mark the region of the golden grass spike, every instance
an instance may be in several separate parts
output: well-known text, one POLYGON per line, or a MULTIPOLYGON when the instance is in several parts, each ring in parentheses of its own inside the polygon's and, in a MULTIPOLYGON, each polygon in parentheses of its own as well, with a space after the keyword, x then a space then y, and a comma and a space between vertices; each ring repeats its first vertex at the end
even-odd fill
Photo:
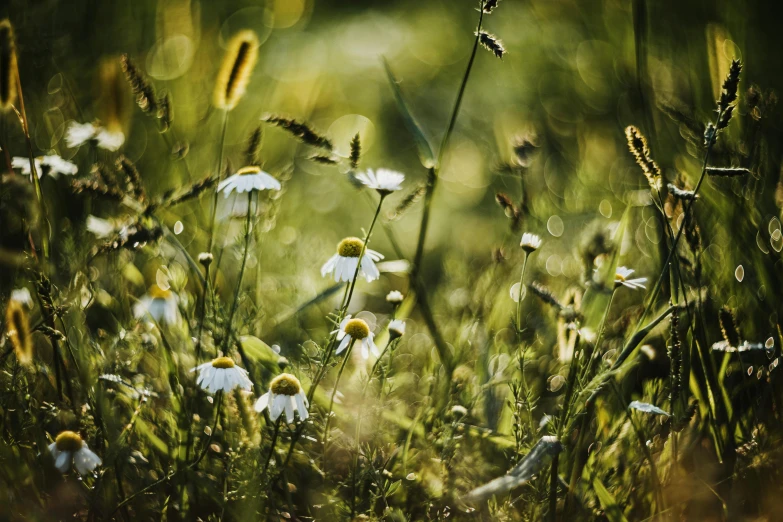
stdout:
POLYGON ((29 320, 23 304, 12 298, 8 303, 6 310, 6 335, 11 343, 19 363, 27 365, 32 364, 33 346, 31 334, 29 327, 29 320))
POLYGON ((5 110, 10 108, 16 100, 17 88, 16 84, 17 66, 15 44, 12 25, 7 19, 0 22, 0 110, 5 110))
POLYGON ((236 34, 230 41, 217 78, 214 94, 214 103, 216 107, 228 111, 232 110, 238 103, 244 94, 257 58, 259 42, 255 32, 246 29, 236 34))

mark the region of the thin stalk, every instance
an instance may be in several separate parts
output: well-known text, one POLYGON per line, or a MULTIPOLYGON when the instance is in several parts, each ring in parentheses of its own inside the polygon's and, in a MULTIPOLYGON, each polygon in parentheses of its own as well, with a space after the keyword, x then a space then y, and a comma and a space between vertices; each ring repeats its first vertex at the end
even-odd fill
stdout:
POLYGON ((279 435, 280 421, 280 417, 275 423, 273 435, 271 443, 269 452, 266 459, 262 472, 261 480, 263 480, 266 476, 270 462, 274 452, 279 435))
POLYGON ((521 273, 519 283, 519 288, 517 304, 516 311, 516 321, 517 335, 520 336, 522 331, 521 322, 521 315, 523 295, 522 291, 524 282, 524 278, 526 266, 529 254, 525 251, 521 273))
POLYGON ((235 314, 238 307, 239 297, 249 249, 252 225, 251 221, 252 211, 252 197, 253 191, 248 191, 248 207, 246 215, 245 227, 244 248, 243 255, 231 309, 226 326, 226 335, 224 335, 223 352, 226 353, 231 337, 232 325, 235 314))
POLYGON ((349 359, 352 353, 352 349, 356 340, 352 338, 339 369, 330 398, 329 409, 328 407, 323 437, 323 450, 325 455, 328 440, 328 436, 334 401, 341 378, 349 359))
POLYGON ((210 222, 209 234, 207 252, 212 252, 214 237, 216 218, 216 213, 218 201, 218 187, 223 177, 223 166, 225 143, 229 115, 228 111, 223 111, 223 120, 220 143, 217 174, 218 178, 218 182, 215 186, 210 222))

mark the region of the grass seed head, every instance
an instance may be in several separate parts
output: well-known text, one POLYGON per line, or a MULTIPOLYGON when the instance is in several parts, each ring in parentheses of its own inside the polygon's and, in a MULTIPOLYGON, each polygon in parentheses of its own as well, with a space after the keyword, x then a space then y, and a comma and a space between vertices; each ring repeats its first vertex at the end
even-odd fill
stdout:
POLYGON ((239 102, 244 94, 257 59, 259 42, 255 32, 248 30, 239 32, 230 40, 216 81, 213 100, 215 106, 226 111, 232 110, 239 102))

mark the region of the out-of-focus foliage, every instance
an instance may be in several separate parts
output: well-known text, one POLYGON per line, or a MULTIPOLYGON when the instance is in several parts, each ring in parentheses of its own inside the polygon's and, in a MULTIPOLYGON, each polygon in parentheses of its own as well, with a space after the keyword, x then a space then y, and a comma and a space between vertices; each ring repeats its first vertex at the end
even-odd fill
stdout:
POLYGON ((778 25, 769 2, 690 2, 537 0, 344 2, 327 0, 85 2, 9 0, 0 9, 12 25, 21 96, 0 115, 0 511, 8 520, 101 519, 477 520, 773 519, 780 508, 780 330, 783 238, 778 25), (373 222, 371 247, 385 256, 378 281, 341 284, 319 273, 343 237, 365 237, 373 222), (216 81, 230 41, 245 29, 254 32, 259 44, 244 95, 229 113, 214 106, 216 81), (297 376, 310 400, 310 419, 288 424, 252 407, 282 371, 297 376), (207 394, 190 370, 221 354, 248 371, 253 390, 207 394), (48 447, 63 430, 76 431, 103 462, 92 474, 60 473, 48 447), (361 358, 359 346, 336 355, 333 331, 347 312, 367 322, 384 357, 361 358), (219 181, 247 166, 259 166, 282 184, 282 189, 213 197, 219 181), (71 123, 95 122, 125 138, 119 150, 66 143, 71 123), (402 189, 382 198, 357 182, 357 173, 381 167, 406 174, 402 189), (30 156, 59 156, 78 167, 78 174, 44 175, 37 184, 23 173, 30 156), (737 98, 718 105, 734 60, 742 61, 737 98), (135 313, 141 303, 157 298, 175 320, 135 313), (520 249, 523 231, 542 236, 540 248, 520 249), (390 340, 388 323, 404 318, 404 336, 390 340), (392 289, 406 295, 402 305, 385 300, 392 289), (430 217, 418 259, 423 213, 430 217), (635 270, 614 285, 616 268, 635 270), (468 67, 459 113, 453 109, 468 67), (671 238, 682 230, 674 256, 671 238))

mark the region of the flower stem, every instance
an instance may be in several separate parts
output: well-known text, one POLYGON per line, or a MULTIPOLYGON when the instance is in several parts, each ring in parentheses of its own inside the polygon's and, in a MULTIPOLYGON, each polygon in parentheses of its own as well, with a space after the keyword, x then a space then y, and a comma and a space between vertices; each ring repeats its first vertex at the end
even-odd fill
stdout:
POLYGON ((329 407, 326 416, 323 439, 323 450, 325 455, 330 424, 335 396, 343 373, 352 353, 352 349, 355 343, 355 339, 352 338, 339 369, 330 398, 329 407))
POLYGON ((223 111, 223 118, 218 161, 218 167, 217 172, 218 182, 215 186, 210 221, 208 244, 206 251, 211 253, 213 246, 216 218, 216 214, 218 199, 218 188, 223 176, 223 166, 225 143, 229 115, 228 111, 223 111))
MULTIPOLYGON (((226 326, 226 330, 223 343, 223 352, 226 353, 233 332, 232 327, 233 320, 238 307, 239 297, 248 254, 251 235, 252 224, 251 220, 252 214, 252 197, 253 191, 248 191, 248 206, 246 215, 244 244, 243 255, 233 300, 226 326)), ((249 361, 243 360, 245 366, 249 361)), ((250 370, 249 366, 247 369, 250 370)))
POLYGON ((521 322, 521 315, 523 295, 522 291, 525 272, 527 262, 529 255, 526 251, 525 253, 519 282, 519 287, 517 303, 516 312, 516 325, 518 338, 520 336, 522 331, 521 322))

